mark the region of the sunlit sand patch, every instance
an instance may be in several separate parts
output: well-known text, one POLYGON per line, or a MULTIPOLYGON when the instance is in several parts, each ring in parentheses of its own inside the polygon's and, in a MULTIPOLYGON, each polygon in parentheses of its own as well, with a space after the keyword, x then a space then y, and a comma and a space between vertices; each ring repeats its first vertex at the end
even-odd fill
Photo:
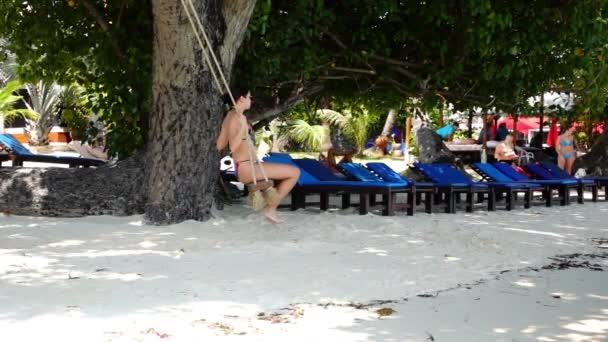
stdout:
POLYGON ((529 288, 536 287, 535 283, 528 279, 523 279, 516 282, 513 282, 513 284, 523 287, 529 288))

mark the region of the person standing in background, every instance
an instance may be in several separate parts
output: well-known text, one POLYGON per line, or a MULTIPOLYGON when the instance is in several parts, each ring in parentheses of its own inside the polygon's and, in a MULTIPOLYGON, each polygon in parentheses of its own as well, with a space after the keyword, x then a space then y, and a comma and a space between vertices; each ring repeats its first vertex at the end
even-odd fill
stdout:
POLYGON ((505 122, 501 122, 503 123, 500 123, 496 131, 496 141, 504 141, 509 133, 509 131, 505 122))
POLYGON ((576 150, 573 133, 575 132, 575 128, 571 125, 566 125, 562 127, 562 131, 557 140, 556 149, 558 156, 558 166, 564 170, 569 174, 572 175, 572 169, 574 162, 576 158, 576 150))
POLYGON ((453 135, 459 128, 459 123, 454 121, 452 121, 452 122, 436 130, 436 133, 445 141, 449 141, 453 135))

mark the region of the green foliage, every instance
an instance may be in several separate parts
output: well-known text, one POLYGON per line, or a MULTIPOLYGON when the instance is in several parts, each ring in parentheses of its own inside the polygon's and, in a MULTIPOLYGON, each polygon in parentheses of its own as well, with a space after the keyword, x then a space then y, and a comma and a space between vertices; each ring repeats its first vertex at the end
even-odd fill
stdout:
POLYGON ((334 111, 326 111, 327 115, 326 118, 331 124, 340 128, 344 134, 354 142, 360 154, 363 152, 366 143, 370 137, 370 130, 372 123, 378 119, 379 115, 374 115, 362 104, 355 103, 355 104, 345 103, 340 105, 342 113, 334 111))
POLYGON ((55 83, 51 83, 40 81, 35 84, 24 84, 28 94, 29 100, 25 102, 26 106, 31 110, 37 113, 39 117, 49 117, 54 116, 57 114, 60 97, 64 89, 63 87, 55 83))
POLYGON ((309 151, 319 151, 323 142, 328 140, 329 136, 329 127, 321 125, 312 125, 305 121, 297 118, 290 126, 289 135, 295 142, 303 145, 309 149, 309 151))
POLYGON ((337 129, 356 144, 359 152, 362 152, 365 144, 369 138, 371 126, 377 118, 364 105, 345 102, 334 101, 334 106, 343 112, 326 109, 320 109, 315 112, 315 119, 311 122, 318 122, 314 124, 302 119, 294 119, 290 125, 289 136, 297 143, 305 145, 309 150, 318 151, 325 142, 329 143, 330 139, 330 129, 337 129))
POLYGON ((11 80, 16 79, 16 69, 17 65, 15 60, 15 56, 11 52, 6 49, 7 42, 0 38, 0 86, 4 86, 11 80))
POLYGON ((22 84, 18 81, 9 81, 5 87, 0 90, 0 114, 4 120, 9 122, 18 116, 23 116, 21 117, 32 119, 32 120, 37 118, 37 114, 29 109, 14 109, 14 104, 22 99, 22 96, 14 95, 20 88, 21 90, 22 84))
POLYGON ((109 131, 107 141, 111 153, 123 157, 143 147, 147 118, 151 104, 152 46, 152 17, 149 1, 130 0, 118 1, 91 1, 107 23, 110 30, 104 31, 91 13, 78 1, 48 0, 8 0, 0 2, 0 36, 8 41, 7 47, 15 54, 19 64, 18 75, 26 81, 36 82, 41 79, 66 84, 78 83, 84 87, 89 98, 90 109, 99 114, 109 131))
POLYGON ((422 108, 432 108, 445 99, 455 105, 457 110, 478 106, 516 112, 524 111, 527 98, 552 88, 573 89, 580 72, 596 75, 602 63, 608 46, 606 0, 555 1, 551 0, 523 1, 464 0, 460 1, 429 0, 423 1, 371 0, 348 2, 274 0, 258 2, 248 37, 239 56, 235 74, 241 80, 255 86, 256 96, 271 99, 283 99, 297 88, 323 83, 325 96, 354 96, 384 103, 386 108, 397 108, 411 97, 420 98, 422 108))
MULTIPOLYGON (((526 104, 526 99, 550 89, 577 92, 577 115, 590 115, 596 122, 606 118, 605 105, 607 77, 605 61, 608 51, 608 0, 557 1, 553 0, 523 1, 464 0, 456 1, 435 0, 415 1, 383 0, 337 1, 301 0, 258 0, 245 42, 241 48, 233 74, 234 80, 252 86, 258 103, 271 107, 303 89, 323 84, 322 97, 361 100, 374 118, 389 108, 408 106, 409 99, 418 98, 418 108, 436 108, 441 101, 451 102, 460 110, 478 106, 511 112, 533 114, 534 110, 526 104)), ((62 84, 79 83, 86 88, 91 111, 100 114, 109 132, 108 145, 111 153, 123 157, 142 147, 145 142, 147 115, 151 109, 152 39, 152 18, 149 1, 130 0, 116 1, 91 0, 108 23, 109 31, 104 31, 94 17, 78 0, 5 0, 0 2, 0 37, 6 38, 20 65, 19 75, 27 81, 52 80, 62 84)), ((299 118, 314 126, 315 118, 299 118)))
POLYGON ((86 139, 86 131, 91 113, 88 110, 88 99, 86 96, 84 88, 76 84, 75 84, 65 88, 65 89, 60 96, 60 102, 59 106, 60 110, 60 118, 62 123, 66 124, 69 129, 73 139, 83 141, 86 139))

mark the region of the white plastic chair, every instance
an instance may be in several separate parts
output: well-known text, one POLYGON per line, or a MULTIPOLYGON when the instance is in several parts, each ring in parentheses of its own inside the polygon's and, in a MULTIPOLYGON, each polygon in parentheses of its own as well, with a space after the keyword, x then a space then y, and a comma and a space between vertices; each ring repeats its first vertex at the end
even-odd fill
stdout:
POLYGON ((533 153, 529 152, 518 146, 515 146, 515 150, 518 155, 518 164, 521 165, 528 164, 534 161, 535 158, 533 153))

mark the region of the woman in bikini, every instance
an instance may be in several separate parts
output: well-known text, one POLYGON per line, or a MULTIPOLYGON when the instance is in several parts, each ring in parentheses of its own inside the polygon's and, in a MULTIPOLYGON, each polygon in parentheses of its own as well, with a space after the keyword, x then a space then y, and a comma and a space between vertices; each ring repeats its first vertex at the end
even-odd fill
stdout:
POLYGON ((499 162, 506 163, 512 165, 518 157, 514 150, 514 134, 508 134, 505 138, 505 140, 497 144, 496 147, 494 157, 499 162))
POLYGON ((572 174, 572 169, 574 162, 576 158, 576 151, 574 143, 574 138, 573 134, 576 129, 572 126, 568 125, 563 127, 562 131, 558 138, 556 146, 556 151, 558 155, 558 166, 564 170, 569 174, 572 174))
MULTIPOLYGON (((245 89, 234 89, 232 93, 236 102, 232 109, 228 112, 222 124, 216 146, 218 150, 222 150, 228 146, 232 152, 232 157, 235 162, 236 175, 240 182, 247 184, 253 182, 251 155, 256 156, 256 151, 251 151, 251 146, 248 142, 249 127, 244 112, 251 108, 251 95, 249 91, 245 89)), ((262 167, 268 178, 278 182, 277 190, 279 195, 274 202, 268 204, 262 211, 262 215, 272 223, 278 223, 282 222, 277 213, 277 208, 281 201, 291 190, 295 186, 300 174, 299 168, 289 165, 266 162, 262 163, 258 163, 254 160, 252 165, 256 168, 255 172, 257 180, 264 180, 261 169, 262 167)))

